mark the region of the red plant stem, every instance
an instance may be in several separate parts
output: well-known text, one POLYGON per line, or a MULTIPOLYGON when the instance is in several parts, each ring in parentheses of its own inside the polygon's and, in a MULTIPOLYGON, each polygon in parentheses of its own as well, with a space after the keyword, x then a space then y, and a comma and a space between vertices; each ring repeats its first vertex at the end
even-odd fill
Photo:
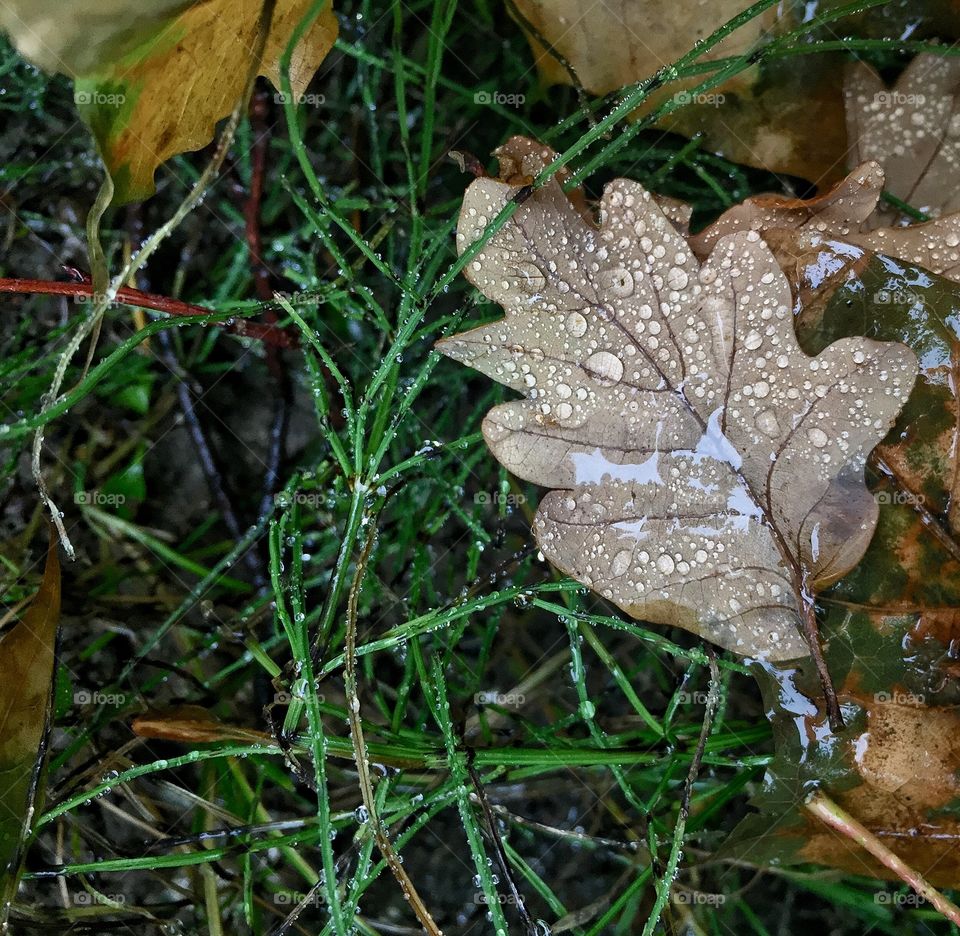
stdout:
POLYGON ((259 87, 250 99, 249 114, 254 141, 251 153, 251 178, 248 197, 244 206, 245 232, 254 278, 255 288, 259 299, 269 302, 273 294, 270 282, 270 273, 262 258, 262 240, 260 228, 260 210, 263 196, 269 135, 267 121, 269 106, 266 93, 259 87))
MULTIPOLYGON (((254 142, 251 152, 251 177, 248 195, 244 204, 245 233, 256 293, 260 300, 269 302, 273 297, 272 275, 263 258, 261 223, 261 209, 264 192, 270 136, 270 108, 268 92, 259 85, 252 94, 249 104, 249 116, 254 142)), ((272 509, 274 495, 279 485, 281 464, 284 452, 292 400, 292 384, 282 355, 277 347, 266 347, 266 364, 275 384, 276 391, 265 459, 265 471, 262 488, 261 513, 272 509)), ((263 317, 268 326, 276 324, 277 312, 268 306, 263 317)))
MULTIPOLYGON (((121 287, 117 292, 116 301, 124 305, 142 307, 174 316, 189 316, 210 314, 216 310, 160 295, 149 293, 130 287, 121 287)), ((0 293, 23 294, 42 294, 92 298, 94 294, 92 282, 66 282, 12 278, 0 278, 0 293)), ((268 345, 283 348, 295 348, 299 342, 291 334, 272 325, 267 325, 238 318, 229 323, 221 323, 226 330, 233 334, 261 341, 268 345)))

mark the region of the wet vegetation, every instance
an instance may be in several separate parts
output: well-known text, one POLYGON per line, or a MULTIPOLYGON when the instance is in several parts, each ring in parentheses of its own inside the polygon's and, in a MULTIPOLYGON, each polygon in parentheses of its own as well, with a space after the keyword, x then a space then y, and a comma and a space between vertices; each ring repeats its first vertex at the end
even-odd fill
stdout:
MULTIPOLYGON (((68 365, 57 405, 45 405, 60 357, 91 309, 84 290, 4 296, 0 356, 3 624, 6 629, 41 585, 49 527, 31 470, 37 429, 45 428, 39 463, 77 557, 62 564, 60 631, 48 758, 11 921, 11 933, 417 933, 426 916, 446 933, 718 933, 948 934, 951 925, 900 881, 877 881, 874 868, 803 814, 803 798, 826 777, 841 791, 864 783, 845 746, 868 731, 895 738, 900 758, 954 731, 957 547, 923 538, 952 502, 941 441, 955 424, 953 389, 939 368, 956 353, 958 295, 950 281, 868 258, 800 323, 799 341, 809 355, 844 334, 904 341, 921 356, 922 397, 912 396, 868 484, 888 497, 868 560, 816 605, 847 724, 842 738, 814 744, 802 718, 821 724, 820 688, 811 666, 761 672, 689 633, 633 619, 544 561, 529 532, 543 490, 505 471, 485 447, 480 428, 485 412, 516 395, 435 352, 434 341, 502 316, 462 275, 453 232, 472 166, 514 133, 540 138, 565 156, 592 200, 617 175, 692 204, 696 230, 753 193, 810 194, 812 181, 734 164, 693 140, 627 118, 650 93, 643 82, 606 98, 539 84, 523 30, 494 3, 350 0, 336 4, 341 34, 301 103, 260 81, 217 179, 127 287, 185 303, 173 316, 133 301, 108 308, 89 371, 85 343, 68 365), (876 695, 912 694, 936 713, 890 722, 876 695), (926 518, 886 470, 893 464, 930 509, 926 518)), ((0 276, 79 282, 63 269, 88 270, 84 220, 102 179, 94 145, 76 115, 70 82, 38 73, 5 44, 0 51, 0 276)), ((154 198, 106 212, 100 236, 113 274, 182 203, 214 155, 213 146, 162 165, 154 198)), ((935 817, 947 825, 943 860, 920 847, 912 858, 944 888, 955 882, 955 780, 944 771, 917 776, 906 807, 900 790, 860 790, 899 839, 935 817)), ((894 78, 929 38, 929 29, 905 41, 890 25, 829 50, 841 58, 856 54, 894 78)), ((709 83, 721 79, 690 59, 660 76, 709 83)), ((842 17, 833 6, 803 25, 814 35, 842 17)), ((724 65, 733 73, 777 55, 782 46, 724 65)))

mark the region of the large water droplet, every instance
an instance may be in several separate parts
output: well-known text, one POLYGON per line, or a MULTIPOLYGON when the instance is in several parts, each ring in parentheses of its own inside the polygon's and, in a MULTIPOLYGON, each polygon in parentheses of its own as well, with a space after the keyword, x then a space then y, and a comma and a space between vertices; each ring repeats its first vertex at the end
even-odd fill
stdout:
POLYGON ((585 363, 584 367, 588 374, 603 385, 608 386, 618 383, 622 378, 624 371, 623 363, 617 356, 608 351, 597 351, 589 357, 585 363))
POLYGON ((611 563, 611 574, 615 576, 622 576, 630 567, 632 558, 632 554, 630 550, 624 549, 616 553, 611 563))
POLYGON ((666 554, 662 554, 657 560, 657 567, 660 572, 665 575, 669 575, 674 571, 675 565, 673 558, 666 554))
POLYGON ((767 435, 775 438, 779 433, 780 429, 775 410, 771 409, 767 409, 759 414, 756 418, 755 424, 757 429, 767 435))
POLYGON ((580 337, 585 334, 587 327, 587 319, 579 312, 573 311, 567 317, 565 323, 565 327, 568 333, 574 337, 580 337))

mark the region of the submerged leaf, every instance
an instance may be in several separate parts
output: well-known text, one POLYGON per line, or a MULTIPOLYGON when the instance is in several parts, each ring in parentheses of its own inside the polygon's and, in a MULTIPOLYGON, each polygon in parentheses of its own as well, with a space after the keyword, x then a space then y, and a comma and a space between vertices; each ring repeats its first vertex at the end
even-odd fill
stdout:
POLYGON ((37 801, 50 718, 56 641, 60 609, 60 570, 55 537, 51 537, 44 574, 39 590, 23 617, 0 641, 0 930, 5 927, 10 904, 16 893, 25 841, 37 801))
POLYGON ((761 811, 739 824, 720 855, 762 863, 816 862, 858 873, 890 878, 891 872, 857 846, 831 832, 803 809, 804 798, 819 786, 911 866, 940 887, 960 884, 960 813, 960 688, 957 649, 960 644, 960 529, 956 518, 959 428, 957 395, 960 340, 960 292, 955 284, 877 257, 851 264, 827 289, 828 297, 807 307, 797 326, 804 349, 813 353, 843 335, 864 333, 878 339, 907 341, 921 360, 920 378, 896 425, 873 456, 876 473, 871 481, 881 510, 876 534, 859 566, 821 597, 824 652, 846 716, 847 728, 840 734, 825 733, 817 700, 817 680, 809 666, 767 667, 760 680, 773 725, 776 752, 753 804, 761 811))
MULTIPOLYGON (((754 231, 722 238, 702 265, 651 196, 638 183, 618 178, 605 187, 599 230, 581 217, 554 179, 535 191, 465 267, 466 276, 488 297, 504 307, 505 319, 440 342, 438 349, 526 395, 526 400, 495 407, 483 422, 484 437, 494 454, 511 472, 552 489, 536 514, 535 533, 548 560, 636 617, 687 629, 738 653, 775 661, 804 656, 808 649, 800 630, 808 588, 835 581, 859 560, 873 533, 878 507, 863 482, 864 462, 907 398, 916 373, 916 359, 908 347, 858 338, 839 340, 812 360, 801 351, 794 336, 789 286, 769 249, 754 231)), ((519 189, 497 179, 477 179, 466 192, 458 229, 458 248, 463 252, 519 189)))

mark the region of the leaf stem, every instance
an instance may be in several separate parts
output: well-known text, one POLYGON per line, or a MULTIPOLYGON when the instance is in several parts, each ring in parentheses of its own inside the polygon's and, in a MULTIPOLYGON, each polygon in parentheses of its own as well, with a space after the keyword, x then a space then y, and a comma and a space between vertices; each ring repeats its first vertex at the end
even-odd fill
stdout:
POLYGON ((817 619, 814 593, 806 570, 802 570, 800 586, 797 590, 797 596, 801 606, 801 629, 814 662, 825 699, 825 704, 830 728, 835 733, 844 729, 844 722, 835 688, 823 654, 817 619))

